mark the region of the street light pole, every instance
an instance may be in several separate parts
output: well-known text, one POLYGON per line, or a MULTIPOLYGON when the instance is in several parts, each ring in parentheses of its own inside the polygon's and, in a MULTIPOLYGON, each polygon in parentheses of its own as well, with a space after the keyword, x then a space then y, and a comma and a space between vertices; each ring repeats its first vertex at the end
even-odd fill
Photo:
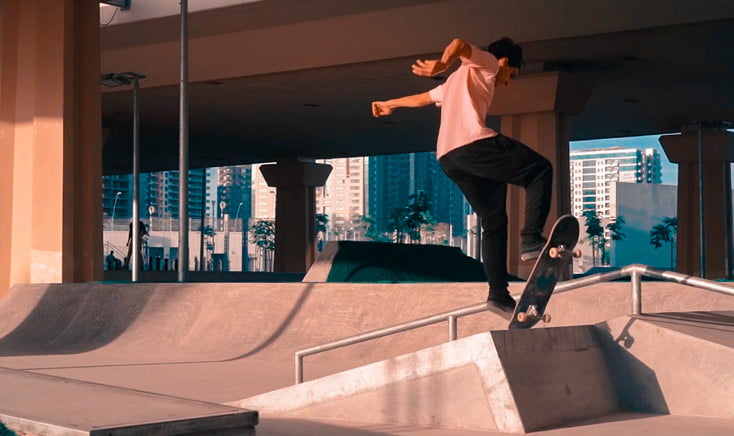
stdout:
POLYGON ((188 84, 188 0, 180 0, 180 70, 179 139, 179 223, 179 244, 177 282, 186 282, 188 278, 189 260, 189 213, 188 209, 189 143, 189 131, 188 127, 189 119, 188 84))
POLYGON ((111 220, 111 230, 114 231, 114 219, 116 207, 117 202, 119 197, 122 193, 123 192, 118 191, 115 196, 114 203, 113 201, 113 206, 111 220))
MULTIPOLYGON (((237 220, 239 216, 240 209, 243 204, 243 202, 240 202, 237 209, 235 219, 235 226, 237 222, 237 220)), ((241 230, 243 226, 241 224, 241 230)), ((236 228, 235 229, 236 231, 236 228)))
POLYGON ((133 169, 132 228, 131 242, 132 246, 132 258, 131 262, 132 272, 132 281, 137 282, 140 269, 140 243, 139 234, 140 230, 139 225, 140 221, 139 202, 139 177, 140 173, 139 169, 140 151, 139 143, 140 135, 140 116, 139 97, 140 93, 139 80, 147 77, 143 74, 132 72, 124 72, 122 73, 115 73, 103 74, 101 77, 102 84, 108 87, 115 87, 125 85, 133 85, 133 161, 132 165, 133 169))

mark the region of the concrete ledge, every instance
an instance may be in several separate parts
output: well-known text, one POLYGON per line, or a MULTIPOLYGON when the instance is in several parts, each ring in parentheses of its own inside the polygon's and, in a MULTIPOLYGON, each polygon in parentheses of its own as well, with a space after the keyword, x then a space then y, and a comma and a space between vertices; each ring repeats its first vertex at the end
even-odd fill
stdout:
POLYGON ((296 416, 352 420, 383 423, 392 422, 450 428, 478 429, 522 433, 617 411, 613 385, 606 370, 593 326, 582 326, 520 331, 495 331, 479 334, 308 382, 230 403, 231 405, 296 416))
POLYGON ((0 420, 15 430, 55 436, 78 435, 105 435, 110 436, 145 435, 174 435, 194 433, 219 434, 236 430, 241 435, 255 434, 254 427, 258 422, 258 412, 198 401, 190 400, 28 372, 0 367, 0 384, 2 391, 0 398, 0 420))

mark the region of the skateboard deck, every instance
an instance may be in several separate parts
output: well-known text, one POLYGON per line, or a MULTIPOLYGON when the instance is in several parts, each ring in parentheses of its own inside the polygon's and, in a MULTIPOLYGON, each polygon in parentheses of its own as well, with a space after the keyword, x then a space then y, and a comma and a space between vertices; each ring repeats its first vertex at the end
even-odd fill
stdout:
POLYGON ((550 315, 545 313, 545 309, 556 285, 559 280, 568 269, 573 257, 580 257, 580 251, 574 249, 579 237, 579 224, 577 219, 570 215, 563 215, 555 223, 551 231, 547 242, 536 261, 527 281, 523 292, 517 304, 509 325, 509 329, 517 329, 530 328, 541 320, 545 322, 550 322, 550 315))

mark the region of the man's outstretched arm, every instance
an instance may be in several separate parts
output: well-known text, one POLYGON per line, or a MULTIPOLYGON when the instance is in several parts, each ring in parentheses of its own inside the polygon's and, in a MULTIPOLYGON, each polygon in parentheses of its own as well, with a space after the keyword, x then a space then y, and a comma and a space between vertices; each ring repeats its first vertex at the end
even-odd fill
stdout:
POLYGON ((425 92, 426 93, 417 94, 385 101, 376 101, 372 102, 372 112, 374 117, 378 117, 390 115, 394 109, 401 107, 407 107, 412 108, 425 106, 433 103, 429 93, 425 92))
POLYGON ((418 60, 412 65, 412 70, 415 75, 422 76, 426 76, 430 77, 443 72, 449 68, 459 57, 470 58, 472 50, 470 44, 463 40, 457 38, 450 42, 445 49, 441 58, 437 60, 418 60))

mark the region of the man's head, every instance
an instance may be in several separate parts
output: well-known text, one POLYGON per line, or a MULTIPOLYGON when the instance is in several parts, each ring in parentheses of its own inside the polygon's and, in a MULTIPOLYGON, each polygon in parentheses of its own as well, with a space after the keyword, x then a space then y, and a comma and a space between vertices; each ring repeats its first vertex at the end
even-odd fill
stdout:
POLYGON ((514 41, 506 36, 489 44, 486 50, 495 56, 499 61, 500 68, 497 74, 495 83, 501 85, 508 85, 510 80, 513 79, 519 70, 524 64, 522 47, 514 42, 514 41))

